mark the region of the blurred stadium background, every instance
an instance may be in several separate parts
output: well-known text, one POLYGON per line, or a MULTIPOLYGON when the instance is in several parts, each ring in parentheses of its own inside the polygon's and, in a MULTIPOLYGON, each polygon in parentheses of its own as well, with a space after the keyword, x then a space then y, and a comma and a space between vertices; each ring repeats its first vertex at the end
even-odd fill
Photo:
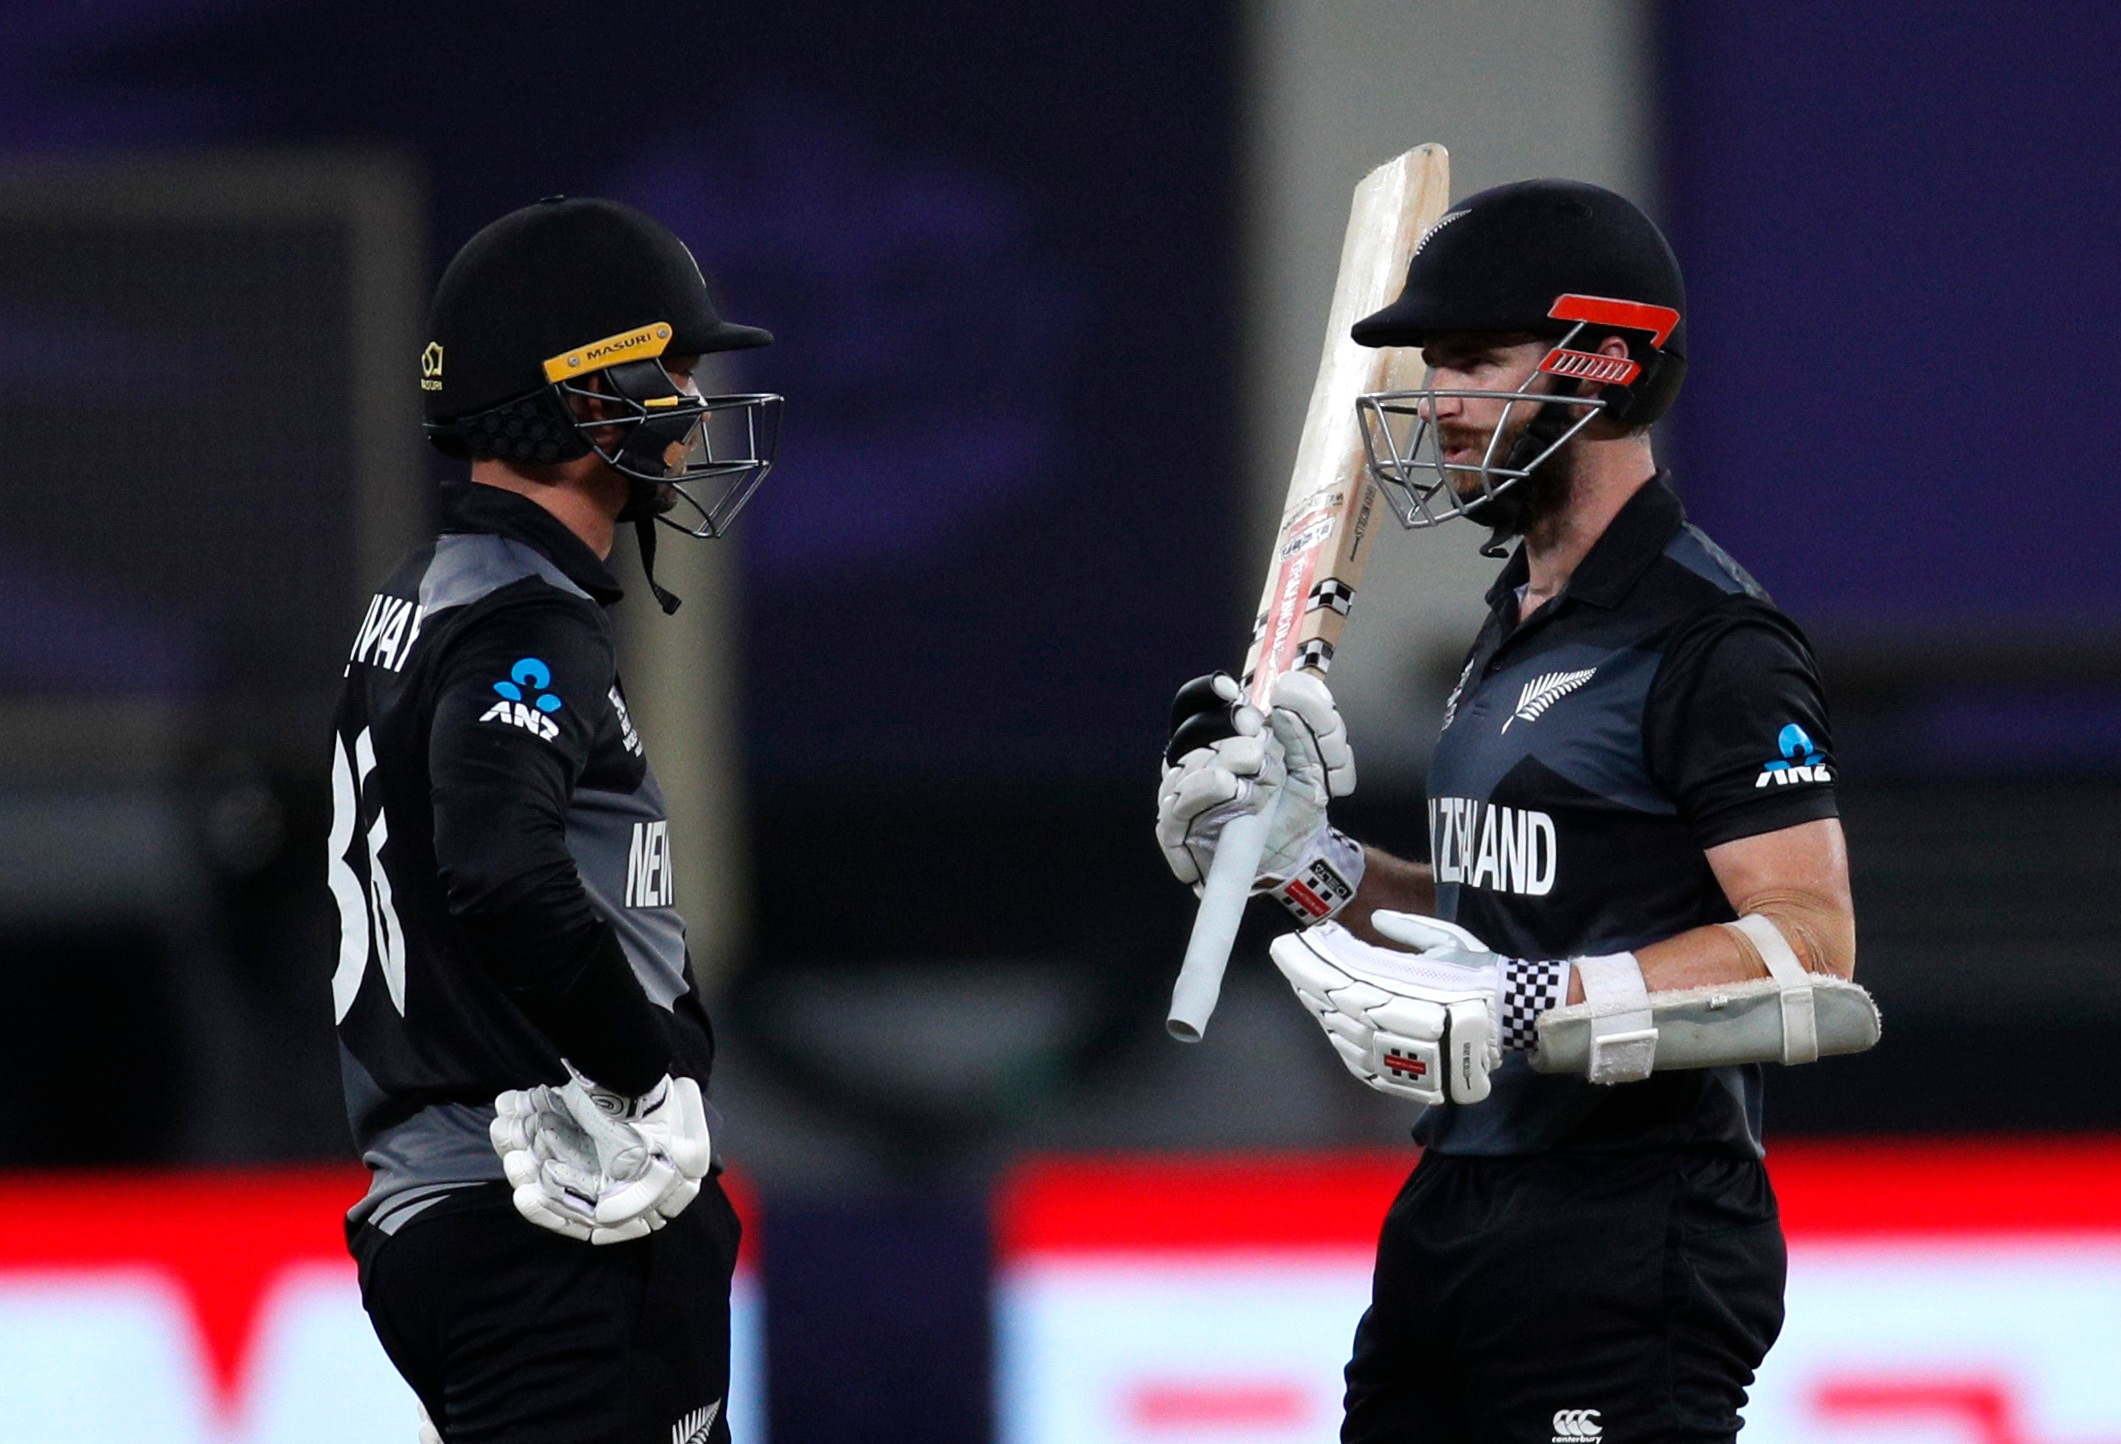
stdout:
MULTIPOLYGON (((2052 0, 2015 21, 1976 4, 1270 0, 1218 6, 932 0, 918 6, 379 3, 322 10, 288 0, 0 0, 0 610, 0 1253, 0 1415, 34 1441, 410 1439, 409 1410, 355 1307, 332 1216, 355 1192, 326 1003, 337 920, 323 884, 325 713, 370 581, 417 535, 441 464, 418 440, 413 364, 432 277, 484 221, 549 192, 607 194, 650 208, 688 238, 731 312, 780 336, 727 379, 790 397, 781 465, 725 546, 665 549, 680 617, 628 605, 629 680, 678 811, 680 892, 724 1044, 714 1087, 759 1244, 742 1289, 740 1437, 953 1443, 1326 1438, 1376 1220, 1409 1159, 1404 1111, 1351 1085, 1246 936, 1210 1040, 1182 1050, 1158 1026, 1191 908, 1150 841, 1153 765, 1174 685, 1238 656, 1313 367, 1348 192, 1363 170, 1421 139, 1451 146, 1457 194, 1528 174, 1574 174, 1645 199, 1687 268, 1696 352, 1686 393, 1658 440, 1691 510, 1812 632, 1831 684, 1866 981, 1888 1019, 1877 1053, 1771 1079, 1768 1116, 1793 1237, 1792 1327, 1763 1381, 1748 1438, 2069 1444, 2121 1436, 2121 1094, 2107 1065, 2121 1004, 2105 907, 2121 890, 2121 498, 2104 445, 2115 407, 2097 367, 2121 311, 2116 9, 2052 0)), ((1349 830, 1418 854, 1425 750, 1491 566, 1448 531, 1387 540, 1336 674, 1363 767, 1349 830)))

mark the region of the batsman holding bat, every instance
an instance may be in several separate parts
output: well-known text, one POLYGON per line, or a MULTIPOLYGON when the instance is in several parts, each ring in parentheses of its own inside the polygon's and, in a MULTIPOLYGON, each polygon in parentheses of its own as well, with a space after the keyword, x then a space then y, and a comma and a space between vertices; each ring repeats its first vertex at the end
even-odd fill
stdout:
POLYGON ((1256 708, 1226 675, 1200 679, 1180 691, 1160 798, 1158 838, 1181 881, 1201 882, 1234 819, 1265 818, 1267 842, 1251 887, 1280 897, 1303 925, 1270 951, 1349 1069, 1373 1087, 1427 1104, 1413 1130, 1425 1152, 1382 1227, 1373 1291, 1348 1363, 1344 1441, 1707 1441, 1733 1438, 1746 1390, 1781 1325, 1785 1249, 1762 1157, 1762 1065, 1859 1050, 1877 1039, 1876 1009, 1853 983, 1854 925, 1824 696, 1806 639, 1737 563, 1689 523, 1652 450, 1649 428, 1672 404, 1685 370, 1685 303, 1678 263, 1654 225, 1623 197, 1587 184, 1545 179, 1492 188, 1451 207, 1419 241, 1397 299, 1352 327, 1362 347, 1419 348, 1424 384, 1361 398, 1370 476, 1408 527, 1466 518, 1514 547, 1487 597, 1490 611, 1448 699, 1428 781, 1429 863, 1413 863, 1362 845, 1330 826, 1328 802, 1353 788, 1354 754, 1328 688, 1314 669, 1273 678, 1256 708))

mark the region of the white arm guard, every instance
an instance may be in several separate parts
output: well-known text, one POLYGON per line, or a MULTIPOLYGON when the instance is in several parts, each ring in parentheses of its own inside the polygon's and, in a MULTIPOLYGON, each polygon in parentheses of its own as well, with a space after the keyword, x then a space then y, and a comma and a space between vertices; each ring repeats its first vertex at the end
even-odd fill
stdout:
POLYGON ((1408 976, 1425 965, 1421 957, 1369 945, 1329 922, 1275 939, 1269 953, 1350 1072, 1372 1088, 1426 1104, 1479 1102, 1490 1094, 1489 1074, 1501 1061, 1496 992, 1477 970, 1430 964, 1456 986, 1433 987, 1408 976), (1463 983, 1447 978, 1452 970, 1468 974, 1463 983))
POLYGON ((1881 1025, 1878 1009, 1865 989, 1844 979, 1806 971, 1776 927, 1765 917, 1751 915, 1727 926, 1744 933, 1768 963, 1770 978, 1649 994, 1632 954, 1576 960, 1587 1001, 1549 1011, 1537 1021, 1539 1042, 1530 1060, 1539 1072, 1580 1074, 1599 1084, 1636 1081, 1653 1071, 1767 1062, 1794 1064, 1864 1051, 1879 1041, 1881 1025))

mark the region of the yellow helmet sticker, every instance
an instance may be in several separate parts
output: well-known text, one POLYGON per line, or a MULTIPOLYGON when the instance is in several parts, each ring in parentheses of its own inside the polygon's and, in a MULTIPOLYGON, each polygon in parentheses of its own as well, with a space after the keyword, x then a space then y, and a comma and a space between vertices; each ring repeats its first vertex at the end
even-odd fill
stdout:
POLYGON ((651 323, 644 326, 601 339, 543 361, 543 370, 549 382, 558 382, 618 363, 661 355, 668 345, 672 332, 669 323, 651 323))

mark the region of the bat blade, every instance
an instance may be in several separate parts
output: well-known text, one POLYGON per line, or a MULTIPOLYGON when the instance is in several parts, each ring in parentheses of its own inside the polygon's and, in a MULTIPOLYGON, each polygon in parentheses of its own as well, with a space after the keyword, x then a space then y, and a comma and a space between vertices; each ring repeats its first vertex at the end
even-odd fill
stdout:
MULTIPOLYGON (((1327 671, 1365 567, 1378 507, 1377 489, 1367 474, 1356 401, 1362 393, 1408 384, 1419 369, 1418 352, 1359 347, 1348 334, 1356 321, 1391 302, 1402 284, 1414 248, 1448 205, 1448 154, 1441 145, 1416 147, 1366 175, 1354 193, 1324 343, 1242 679, 1250 701, 1263 708, 1275 677, 1298 668, 1327 671)), ((1269 829, 1269 818, 1225 828, 1209 873, 1166 1025, 1172 1036, 1191 1043, 1203 1037, 1269 829)))

